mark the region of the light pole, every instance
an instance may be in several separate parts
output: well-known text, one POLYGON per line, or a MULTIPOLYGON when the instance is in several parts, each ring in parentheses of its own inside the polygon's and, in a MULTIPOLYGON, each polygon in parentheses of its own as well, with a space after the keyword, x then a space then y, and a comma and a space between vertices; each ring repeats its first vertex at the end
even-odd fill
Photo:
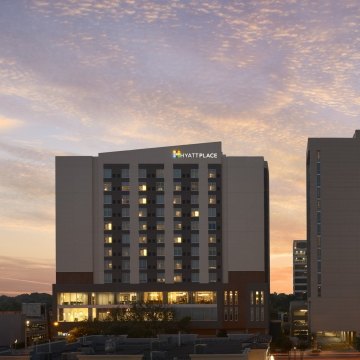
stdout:
POLYGON ((27 344, 28 346, 27 340, 28 326, 29 328, 30 322, 29 320, 26 320, 25 325, 25 351, 27 348, 27 344))

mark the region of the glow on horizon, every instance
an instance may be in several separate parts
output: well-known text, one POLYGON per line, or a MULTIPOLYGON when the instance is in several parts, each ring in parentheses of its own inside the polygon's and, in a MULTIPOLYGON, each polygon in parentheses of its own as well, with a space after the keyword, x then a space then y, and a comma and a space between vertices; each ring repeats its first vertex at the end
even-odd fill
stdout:
POLYGON ((308 137, 350 137, 359 126, 360 104, 360 56, 360 5, 357 0, 341 1, 325 0, 320 2, 287 0, 241 1, 141 1, 125 0, 118 2, 107 0, 34 0, 0 2, 0 187, 1 206, 0 293, 13 294, 34 291, 51 291, 51 283, 55 281, 54 174, 54 155, 94 155, 104 152, 203 142, 222 141, 225 155, 264 156, 270 168, 271 291, 292 293, 292 241, 306 237, 305 196, 305 152, 308 137))

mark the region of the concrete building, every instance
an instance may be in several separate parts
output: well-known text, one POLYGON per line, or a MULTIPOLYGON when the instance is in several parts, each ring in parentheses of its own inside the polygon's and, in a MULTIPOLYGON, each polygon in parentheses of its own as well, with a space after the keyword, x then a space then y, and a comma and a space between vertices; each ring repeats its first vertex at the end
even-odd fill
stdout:
POLYGON ((297 298, 302 299, 306 298, 307 294, 307 244, 306 240, 294 240, 293 243, 293 293, 297 298))
POLYGON ((308 309, 307 302, 302 300, 298 300, 290 302, 289 312, 290 334, 293 337, 298 337, 299 339, 308 340, 308 309))
POLYGON ((262 157, 229 157, 222 154, 220 142, 104 153, 97 156, 56 157, 56 283, 53 288, 56 319, 59 323, 59 330, 68 328, 83 320, 106 320, 112 309, 125 309, 135 302, 162 304, 173 307, 179 317, 191 316, 193 329, 199 332, 213 334, 218 330, 267 333, 268 329, 269 261, 269 217, 268 166, 262 157))
POLYGON ((360 130, 356 130, 354 138, 312 138, 308 139, 307 158, 307 228, 309 285, 308 290, 309 308, 309 317, 311 332, 322 331, 343 331, 352 332, 360 330, 360 260, 360 130))

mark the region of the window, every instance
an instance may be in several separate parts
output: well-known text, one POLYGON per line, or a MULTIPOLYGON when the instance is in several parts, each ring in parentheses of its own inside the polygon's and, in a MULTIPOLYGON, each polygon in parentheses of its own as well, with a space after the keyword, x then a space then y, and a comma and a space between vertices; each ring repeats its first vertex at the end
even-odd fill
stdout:
POLYGON ((139 208, 139 217, 147 217, 147 208, 139 208))
POLYGON ((229 291, 229 304, 232 305, 233 305, 233 291, 229 291))
POLYGON ((147 186, 145 182, 140 182, 138 186, 139 191, 145 191, 147 190, 147 186))
POLYGON ((139 269, 147 269, 147 259, 144 259, 140 258, 139 261, 139 269))
POLYGON ((212 208, 208 208, 208 217, 216 217, 217 213, 216 215, 216 208, 210 207, 212 208))
POLYGON ((174 191, 180 191, 182 190, 181 183, 182 182, 174 182, 173 192, 174 191))
POLYGON ((216 230, 216 221, 209 221, 208 224, 208 229, 211 230, 216 230))
POLYGON ((169 292, 168 295, 168 303, 171 304, 185 304, 189 303, 189 293, 187 292, 169 292))
POLYGON ((182 243, 182 237, 180 236, 174 236, 174 243, 182 243))
POLYGON ((140 235, 139 238, 139 243, 147 243, 147 235, 140 235))
POLYGON ((224 311, 224 321, 228 321, 228 308, 225 308, 224 311))
POLYGON ((216 235, 214 234, 209 234, 208 237, 208 242, 211 243, 216 243, 216 235))
POLYGON ((145 221, 139 221, 139 230, 147 230, 147 222, 145 221))
POLYGON ((233 308, 229 308, 229 321, 233 321, 233 308))
POLYGON ((106 221, 105 223, 104 221, 104 230, 112 230, 112 222, 110 222, 106 221))
POLYGON ((159 231, 164 231, 165 229, 164 221, 157 221, 156 226, 156 230, 159 231))
POLYGON ((199 242, 199 234, 195 233, 197 234, 191 234, 191 243, 194 244, 198 244, 199 242))
POLYGON ((130 209, 128 208, 122 208, 122 215, 121 213, 122 217, 130 217, 130 209))
POLYGON ((105 247, 104 250, 104 256, 107 257, 111 257, 112 255, 112 248, 105 247))
POLYGON ((122 182, 121 189, 123 191, 130 191, 130 187, 129 182, 122 182))
POLYGON ((130 268, 130 260, 128 259, 123 259, 121 262, 122 271, 123 270, 129 270, 130 268))
POLYGON ((216 169, 208 169, 208 178, 216 178, 216 169))
POLYGON ((182 248, 177 246, 175 247, 174 248, 174 256, 182 256, 182 248))
POLYGON ((191 273, 191 282, 199 282, 199 273, 197 272, 193 272, 195 273, 191 273))
POLYGON ((228 293, 226 290, 224 293, 224 305, 227 305, 228 303, 228 293))
POLYGON ((112 268, 112 261, 110 260, 105 260, 104 263, 104 269, 107 270, 111 270, 112 268))
POLYGON ((195 270, 199 269, 199 260, 195 259, 197 260, 191 260, 191 268, 195 270))
POLYGON ((217 280, 217 273, 215 272, 209 272, 209 282, 216 282, 217 280))
POLYGON ((164 195, 162 194, 157 194, 156 197, 156 204, 164 204, 164 195))
POLYGON ((234 291, 234 304, 237 305, 238 305, 238 297, 239 299, 238 295, 238 291, 234 291))
POLYGON ((195 205, 199 204, 199 196, 197 195, 191 195, 191 204, 197 204, 195 205))
POLYGON ((158 244, 163 243, 164 243, 164 234, 156 234, 156 241, 158 244))
POLYGON ((104 208, 104 217, 112 217, 112 208, 104 208))
POLYGON ((191 178, 196 178, 200 177, 198 175, 198 170, 197 168, 195 169, 191 169, 191 173, 190 174, 191 178))
POLYGON ((208 185, 208 191, 216 191, 216 183, 214 182, 209 182, 208 185))
POLYGON ((139 251, 139 256, 143 256, 146 257, 147 255, 147 248, 140 248, 139 251))
POLYGON ((173 200, 173 204, 181 204, 181 195, 174 195, 173 200))
POLYGON ((147 173, 146 169, 142 168, 139 168, 138 170, 138 174, 139 178, 145 178, 147 177, 147 173))
POLYGON ((209 259, 209 269, 215 269, 217 268, 217 264, 216 259, 209 259))
POLYGON ((191 191, 198 191, 199 189, 199 187, 198 182, 191 182, 191 191))
POLYGON ((129 199, 129 195, 122 195, 121 198, 121 203, 124 205, 128 205, 130 203, 129 199))
POLYGON ((156 208, 156 217, 164 217, 164 208, 162 207, 160 208, 156 208))
POLYGON ((123 257, 127 257, 130 256, 130 248, 127 246, 123 246, 122 249, 122 255, 123 257))
POLYGON ((199 209, 191 209, 191 217, 199 217, 199 209))
POLYGON ((181 270, 182 268, 182 259, 175 259, 174 262, 174 269, 177 270, 181 270))
POLYGON ((191 249, 191 256, 199 256, 199 247, 195 246, 192 246, 191 249))
POLYGON ((156 182, 156 191, 165 191, 164 188, 164 182, 156 182))
POLYGON ((208 203, 212 205, 215 204, 216 204, 216 195, 209 195, 208 198, 208 203))
POLYGON ((157 282, 161 282, 164 283, 165 281, 165 273, 163 272, 157 272, 157 282))
POLYGON ((103 190, 107 192, 110 191, 112 191, 112 183, 110 182, 104 182, 103 190))
POLYGON ((191 230, 195 230, 193 231, 199 230, 199 222, 197 221, 191 221, 191 230))
POLYGON ((160 270, 165 269, 165 261, 162 259, 158 259, 157 262, 157 269, 160 270))
POLYGON ((129 169, 127 168, 125 168, 121 170, 121 177, 125 179, 125 178, 128 179, 129 177, 129 169))
POLYGON ((182 282, 182 275, 180 274, 175 274, 174 277, 174 282, 182 282))
POLYGON ((109 205, 113 204, 112 203, 112 196, 110 195, 104 195, 104 204, 109 205))
POLYGON ((147 277, 147 273, 143 272, 140 272, 139 275, 139 282, 142 283, 146 283, 148 282, 147 277))
POLYGON ((112 273, 104 273, 104 283, 112 283, 112 273))
POLYGON ((173 169, 173 176, 176 180, 177 179, 181 178, 181 169, 173 169))
POLYGON ((122 234, 122 244, 130 244, 130 235, 128 234, 122 234))
POLYGON ((182 225, 181 221, 174 221, 174 230, 182 230, 182 225))
POLYGON ((112 235, 106 234, 104 236, 104 243, 112 243, 112 235))
POLYGON ((121 275, 121 282, 124 283, 130 283, 130 273, 124 273, 124 271, 121 275))
POLYGON ((106 179, 112 178, 112 169, 106 168, 104 168, 104 174, 103 174, 106 179))
POLYGON ((158 247, 157 248, 157 256, 164 256, 165 254, 165 248, 161 246, 160 246, 158 247))
POLYGON ((164 178, 164 169, 156 169, 156 178, 164 178))
POLYGON ((123 232, 124 230, 126 231, 130 230, 130 222, 128 221, 122 221, 122 228, 123 232))
POLYGON ((182 215, 181 209, 175 208, 173 209, 174 215, 174 217, 181 217, 182 215))
POLYGON ((209 256, 215 256, 217 255, 217 251, 216 247, 212 246, 211 246, 207 249, 209 249, 209 256))
POLYGON ((138 204, 147 204, 147 196, 145 195, 140 195, 139 198, 138 202, 140 203, 138 204))

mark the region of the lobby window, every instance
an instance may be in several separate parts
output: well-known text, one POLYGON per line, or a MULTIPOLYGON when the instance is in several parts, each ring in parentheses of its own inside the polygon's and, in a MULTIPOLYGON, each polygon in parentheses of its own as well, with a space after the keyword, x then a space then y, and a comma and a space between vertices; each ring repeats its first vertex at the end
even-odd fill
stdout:
POLYGON ((208 291, 200 291, 194 293, 194 302, 197 304, 216 304, 216 292, 208 291))
POLYGON ((138 200, 139 204, 147 204, 147 196, 145 195, 140 195, 138 200))
POLYGON ((182 268, 182 259, 175 259, 174 262, 174 269, 177 270, 181 270, 182 268))
POLYGON ((216 243, 216 235, 214 234, 209 234, 208 237, 208 242, 211 243, 216 243))
POLYGON ((139 217, 147 217, 147 208, 139 208, 139 217))
POLYGON ((130 230, 130 221, 122 221, 122 229, 123 231, 127 231, 130 230))
POLYGON ((156 241, 159 245, 160 244, 164 243, 164 234, 159 233, 157 234, 156 235, 156 241))
POLYGON ((128 234, 122 234, 122 244, 125 245, 129 245, 130 243, 130 235, 128 234))
POLYGON ((176 217, 180 217, 182 216, 182 212, 181 209, 175 208, 173 210, 174 215, 172 216, 176 217))
POLYGON ((216 269, 217 267, 217 263, 216 259, 209 259, 209 269, 216 269))
POLYGON ((121 262, 122 271, 123 270, 129 270, 130 268, 130 260, 128 259, 123 259, 121 262))
POLYGON ((104 269, 107 270, 111 270, 112 268, 112 261, 110 260, 105 260, 104 263, 104 269))
POLYGON ((130 187, 129 182, 122 182, 121 189, 123 191, 130 191, 130 187))
POLYGON ((156 197, 156 204, 164 204, 164 195, 162 194, 157 194, 156 197))
POLYGON ((104 217, 112 217, 112 208, 104 208, 104 217))
POLYGON ((208 198, 208 204, 214 205, 215 203, 216 205, 216 195, 209 195, 208 198))
POLYGON ((156 182, 156 191, 163 192, 161 191, 165 191, 164 182, 156 182))
POLYGON ((110 182, 104 182, 103 190, 106 192, 112 191, 112 183, 110 182))
POLYGON ((173 169, 173 178, 177 179, 181 178, 182 174, 181 176, 181 169, 173 169))
POLYGON ((195 259, 191 260, 191 267, 194 271, 195 270, 199 269, 199 260, 196 259, 194 260, 195 259))
POLYGON ((165 229, 164 221, 157 221, 156 226, 156 230, 159 231, 164 231, 165 229))
POLYGON ((140 248, 139 251, 139 256, 141 256, 146 257, 147 255, 147 248, 140 248))
POLYGON ((191 195, 191 204, 196 205, 200 204, 199 203, 199 196, 197 195, 191 195))
POLYGON ((182 190, 181 183, 182 182, 174 182, 173 191, 180 191, 182 190))
POLYGON ((107 257, 111 257, 112 255, 112 248, 109 248, 105 247, 104 250, 104 256, 107 257))
POLYGON ((160 207, 156 208, 156 217, 158 217, 163 218, 165 215, 165 211, 163 207, 160 207))
POLYGON ((112 222, 110 222, 106 221, 105 223, 104 221, 104 230, 112 230, 112 222))
POLYGON ((145 182, 140 182, 138 186, 138 190, 141 191, 145 191, 147 190, 147 186, 145 182))
POLYGON ((191 217, 199 217, 199 209, 191 209, 191 217))
POLYGON ((174 221, 174 230, 182 230, 182 225, 181 221, 174 221))
POLYGON ((174 256, 182 256, 182 248, 177 246, 178 247, 174 247, 174 256))
POLYGON ((193 170, 192 168, 190 174, 191 178, 197 178, 199 177, 198 170, 199 169, 195 168, 193 170))
POLYGON ((123 205, 127 205, 130 204, 129 195, 122 195, 121 198, 121 202, 123 205))
POLYGON ((112 204, 112 195, 104 195, 104 204, 112 204))
POLYGON ((216 230, 216 221, 209 221, 208 224, 208 229, 211 230, 216 230))
POLYGON ((165 273, 163 272, 157 272, 157 282, 159 282, 164 283, 165 281, 165 273))
POLYGON ((182 275, 180 274, 175 274, 174 277, 174 281, 175 283, 180 282, 182 282, 182 275))
POLYGON ((199 222, 197 221, 191 221, 191 230, 195 231, 199 230, 199 222))
POLYGON ((182 237, 180 236, 174 236, 174 243, 182 243, 182 237))
POLYGON ((139 269, 143 269, 141 270, 147 269, 147 259, 144 259, 140 258, 139 261, 139 269))
POLYGON ((144 292, 144 302, 147 303, 157 303, 159 304, 163 302, 163 293, 161 292, 144 292))
POLYGON ((148 282, 147 273, 145 272, 140 272, 139 275, 139 282, 142 283, 146 283, 148 282))
POLYGON ((156 169, 156 178, 160 178, 158 179, 164 178, 164 169, 156 169))
POLYGON ((104 174, 103 174, 105 179, 113 178, 112 177, 112 169, 106 168, 104 168, 104 174))
POLYGON ((195 283, 194 282, 198 283, 199 281, 199 274, 198 272, 195 272, 191 273, 191 282, 195 283))
POLYGON ((191 256, 199 256, 199 247, 197 246, 192 246, 191 249, 191 256))
POLYGON ((194 244, 198 244, 199 242, 199 234, 195 233, 191 234, 191 243, 194 244))
POLYGON ((105 234, 104 237, 104 243, 112 243, 112 235, 105 234))
POLYGON ((147 235, 140 235, 139 238, 139 243, 144 243, 142 244, 147 243, 147 235))
POLYGON ((191 182, 191 191, 199 191, 199 186, 198 182, 191 182))
POLYGON ((138 177, 141 178, 145 178, 147 177, 147 173, 146 169, 142 168, 139 168, 138 171, 138 177))
POLYGON ((209 182, 208 185, 208 191, 216 191, 216 183, 214 182, 209 182))
POLYGON ((208 169, 208 178, 216 178, 216 169, 208 169))
POLYGON ((174 195, 173 200, 173 204, 181 204, 181 195, 174 195))
POLYGON ((121 282, 124 283, 130 283, 130 273, 123 272, 121 275, 121 282))
POLYGON ((213 208, 212 207, 208 208, 208 217, 215 217, 217 216, 216 209, 217 208, 213 208))
POLYGON ((157 254, 158 258, 160 256, 164 256, 165 254, 165 248, 162 246, 158 246, 156 252, 157 250, 157 254))
POLYGON ((126 218, 130 217, 130 209, 128 208, 122 208, 121 212, 121 216, 125 218, 126 218))
POLYGON ((139 230, 147 230, 147 222, 145 221, 139 221, 139 230))
POLYGON ((164 259, 158 259, 157 262, 157 268, 158 270, 162 270, 165 269, 165 263, 164 259))
POLYGON ((127 168, 125 168, 121 170, 121 177, 124 179, 128 179, 129 177, 129 169, 127 168))
POLYGON ((168 295, 168 303, 171 304, 185 304, 189 303, 189 293, 187 292, 169 292, 168 295))

